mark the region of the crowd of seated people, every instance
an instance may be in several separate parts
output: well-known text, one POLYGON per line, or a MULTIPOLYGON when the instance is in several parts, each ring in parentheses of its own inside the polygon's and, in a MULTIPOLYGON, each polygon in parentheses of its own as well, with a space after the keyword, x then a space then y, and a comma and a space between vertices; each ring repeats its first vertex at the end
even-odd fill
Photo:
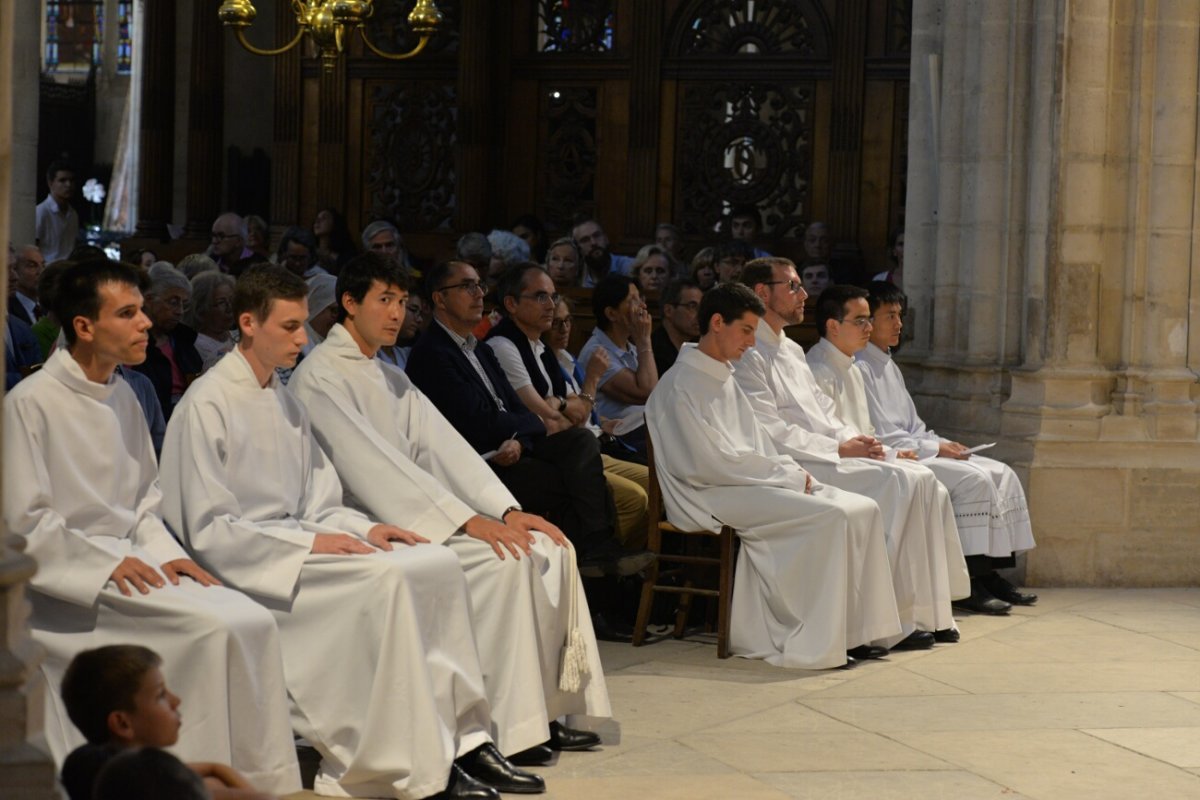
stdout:
POLYGON ((34 638, 49 652, 42 672, 51 686, 48 740, 72 797, 95 797, 137 754, 175 744, 186 765, 143 763, 214 797, 268 797, 299 789, 293 731, 321 757, 315 791, 335 796, 486 798, 544 791, 542 779, 525 768, 548 764, 556 750, 590 750, 601 742, 585 723, 612 715, 595 639, 630 640, 633 619, 622 594, 657 557, 647 549, 650 435, 668 519, 687 528, 732 525, 742 539, 731 642, 734 653, 787 667, 824 669, 959 639, 951 610, 1000 615, 1037 601, 998 573, 1034 545, 1023 492, 1011 470, 927 429, 890 358, 903 328, 903 232, 889 242, 894 267, 863 291, 841 284, 825 224, 808 225, 800 264, 765 253, 757 209, 734 208, 720 240, 687 244, 678 228, 665 222, 631 255, 616 254, 599 220, 581 217, 563 237, 529 214, 504 229, 464 234, 450 260, 414 260, 395 224, 374 220, 356 236, 338 210, 326 208, 310 227, 289 226, 273 249, 264 221, 226 212, 213 221, 212 247, 172 264, 145 250, 124 264, 85 246, 46 266, 34 246, 10 251, 5 460, 31 469, 5 471, 6 521, 40 565, 32 586, 34 638), (819 337, 811 366, 783 328, 802 322, 809 293, 815 296, 819 337), (223 709, 182 723, 164 674, 196 705, 223 709), (126 668, 100 688, 78 688, 104 674, 108 660, 126 668), (346 666, 344 654, 361 645, 375 656, 346 666))

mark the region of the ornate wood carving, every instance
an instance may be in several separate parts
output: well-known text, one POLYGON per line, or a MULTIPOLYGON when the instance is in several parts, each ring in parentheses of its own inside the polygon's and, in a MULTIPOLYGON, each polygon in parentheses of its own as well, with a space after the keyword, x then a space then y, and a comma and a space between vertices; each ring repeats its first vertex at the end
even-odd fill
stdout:
POLYGON ((717 84, 697 83, 685 86, 680 97, 679 129, 687 133, 681 137, 676 157, 676 211, 687 235, 710 235, 730 205, 756 205, 763 214, 764 232, 772 237, 799 236, 808 211, 812 165, 813 85, 808 83, 780 85, 760 83, 717 84))
POLYGON ((593 213, 595 208, 595 172, 597 165, 596 133, 598 94, 596 87, 555 87, 543 93, 542 112, 542 139, 539 146, 538 191, 539 213, 548 224, 563 230, 568 230, 574 213, 593 213))
POLYGON ((615 32, 615 0, 538 0, 538 50, 548 53, 606 53, 613 51, 615 32))
POLYGON ((453 85, 424 82, 377 85, 370 88, 366 111, 367 186, 372 217, 391 220, 403 230, 452 230, 456 204, 457 93, 453 85))
POLYGON ((828 59, 830 54, 829 27, 820 8, 810 0, 694 0, 685 6, 675 25, 676 35, 671 48, 673 55, 698 56, 752 54, 779 55, 822 60, 828 59))

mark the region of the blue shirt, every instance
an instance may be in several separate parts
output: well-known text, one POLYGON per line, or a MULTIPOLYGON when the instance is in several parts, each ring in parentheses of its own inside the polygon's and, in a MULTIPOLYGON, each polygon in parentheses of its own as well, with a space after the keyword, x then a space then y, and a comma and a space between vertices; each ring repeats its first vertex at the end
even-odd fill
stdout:
POLYGON ((582 348, 577 363, 585 368, 593 353, 598 347, 607 350, 609 357, 609 366, 599 380, 596 401, 596 410, 602 418, 621 418, 633 413, 641 413, 645 406, 624 403, 616 400, 606 393, 604 389, 605 384, 623 369, 628 369, 636 373, 638 366, 638 353, 632 342, 628 341, 624 348, 619 348, 604 331, 598 327, 593 329, 592 335, 582 348))

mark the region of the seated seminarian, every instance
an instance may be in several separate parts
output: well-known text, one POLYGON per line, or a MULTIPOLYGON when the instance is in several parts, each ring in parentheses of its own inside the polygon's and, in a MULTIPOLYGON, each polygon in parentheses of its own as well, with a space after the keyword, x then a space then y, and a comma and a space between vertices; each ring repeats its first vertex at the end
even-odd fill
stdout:
POLYGON ((523 508, 544 515, 561 528, 577 549, 581 574, 633 574, 647 566, 654 556, 646 552, 624 553, 614 539, 614 520, 596 437, 583 428, 570 428, 549 436, 543 421, 525 407, 509 384, 490 347, 480 347, 471 330, 482 320, 484 288, 474 267, 464 262, 452 261, 437 265, 425 276, 434 307, 434 322, 413 348, 406 367, 407 375, 477 452, 482 454, 523 508))
POLYGON ((143 414, 128 384, 113 377, 118 363, 138 364, 145 359, 151 322, 143 312, 138 273, 128 265, 102 260, 69 266, 61 273, 53 310, 62 323, 67 346, 55 350, 43 369, 17 385, 4 399, 4 460, 4 474, 4 520, 9 531, 25 538, 25 549, 39 567, 30 584, 32 636, 47 654, 39 667, 46 682, 45 735, 57 764, 84 740, 70 722, 57 690, 67 665, 78 651, 133 640, 157 650, 167 660, 169 681, 204 701, 205 712, 184 717, 176 752, 190 760, 228 763, 264 789, 282 794, 300 790, 277 629, 269 613, 239 593, 223 587, 188 556, 162 523, 154 454, 143 414))
POLYGON ((281 266, 263 265, 247 269, 237 281, 233 303, 240 336, 238 345, 193 385, 169 422, 162 460, 165 517, 200 561, 270 610, 279 626, 294 730, 313 744, 323 758, 313 789, 330 796, 421 798, 445 791, 452 797, 496 798, 496 790, 543 792, 542 778, 513 768, 491 742, 489 709, 471 626, 468 597, 461 567, 453 553, 411 532, 372 520, 342 504, 343 489, 336 473, 312 435, 304 408, 280 383, 275 369, 293 366, 306 340, 307 286, 301 277, 281 266))
POLYGON ((778 453, 732 375, 731 367, 753 344, 763 304, 745 285, 720 284, 705 294, 699 309, 700 342, 684 345, 674 367, 664 376, 648 400, 646 415, 668 519, 683 528, 716 530, 724 523, 735 528, 742 543, 735 574, 730 641, 733 653, 786 667, 820 669, 887 654, 885 649, 868 643, 901 638, 880 512, 872 500, 817 483, 791 458, 778 453))
POLYGON ((832 400, 819 388, 801 347, 786 335, 784 326, 802 321, 806 296, 793 263, 781 257, 752 260, 744 269, 743 276, 766 307, 756 332, 756 346, 734 366, 735 378, 749 398, 759 422, 767 430, 776 448, 796 461, 821 481, 874 499, 883 514, 898 610, 905 629, 905 639, 887 644, 910 648, 929 648, 935 641, 952 642, 959 640, 950 606, 952 599, 969 595, 969 583, 948 494, 929 471, 907 462, 885 463, 883 445, 838 417, 832 400))
MULTIPOLYGON (((379 348, 394 342, 407 314, 408 279, 394 260, 368 252, 345 263, 338 276, 338 322, 295 371, 288 387, 308 410, 314 432, 342 479, 347 502, 373 517, 418 532, 436 544, 444 544, 459 560, 471 598, 471 616, 492 714, 492 735, 502 752, 514 755, 548 741, 553 749, 586 749, 600 743, 595 733, 569 730, 554 719, 564 714, 611 717, 611 711, 585 597, 578 581, 572 578, 574 553, 557 527, 536 515, 524 512, 499 478, 401 371, 375 357, 379 348), (590 676, 579 687, 560 689, 559 656, 570 630, 571 604, 577 609, 579 632, 587 651, 590 676)), ((518 761, 532 761, 534 756, 525 753, 518 761)))
POLYGON ((964 445, 941 437, 925 426, 906 387, 901 373, 889 351, 900 343, 901 319, 907 300, 903 292, 890 282, 875 282, 870 285, 868 301, 874 321, 869 344, 855 355, 855 364, 863 379, 870 419, 876 435, 891 447, 914 450, 949 490, 971 580, 972 596, 955 604, 962 608, 988 614, 1006 613, 1010 604, 1033 605, 1037 595, 1020 592, 995 570, 1015 566, 1015 553, 1035 547, 1025 495, 1017 476, 1005 463, 976 454, 965 453, 964 445))

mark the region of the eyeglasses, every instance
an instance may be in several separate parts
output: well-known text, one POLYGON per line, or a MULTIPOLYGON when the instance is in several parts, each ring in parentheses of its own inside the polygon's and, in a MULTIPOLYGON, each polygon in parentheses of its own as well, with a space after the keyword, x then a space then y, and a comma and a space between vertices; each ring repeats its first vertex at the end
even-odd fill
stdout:
POLYGON ((183 310, 186 302, 185 298, 177 296, 164 298, 160 301, 169 308, 173 310, 183 310))
POLYGON ((557 318, 553 319, 551 325, 553 329, 561 331, 571 328, 572 321, 571 317, 565 317, 563 318, 557 318))
POLYGON ((530 299, 541 305, 553 307, 557 305, 560 299, 560 295, 556 293, 553 294, 542 291, 534 294, 529 294, 517 295, 522 299, 530 299))
POLYGON ((482 282, 477 280, 473 281, 465 281, 461 283, 444 286, 436 291, 448 291, 454 289, 459 289, 464 291, 469 295, 483 294, 485 290, 482 282))
POLYGON ((855 325, 861 329, 864 329, 874 324, 874 317, 857 317, 852 319, 843 319, 838 321, 843 323, 855 325))
POLYGON ((777 280, 764 282, 764 285, 785 285, 790 293, 795 294, 799 293, 803 286, 800 281, 792 280, 777 280))

